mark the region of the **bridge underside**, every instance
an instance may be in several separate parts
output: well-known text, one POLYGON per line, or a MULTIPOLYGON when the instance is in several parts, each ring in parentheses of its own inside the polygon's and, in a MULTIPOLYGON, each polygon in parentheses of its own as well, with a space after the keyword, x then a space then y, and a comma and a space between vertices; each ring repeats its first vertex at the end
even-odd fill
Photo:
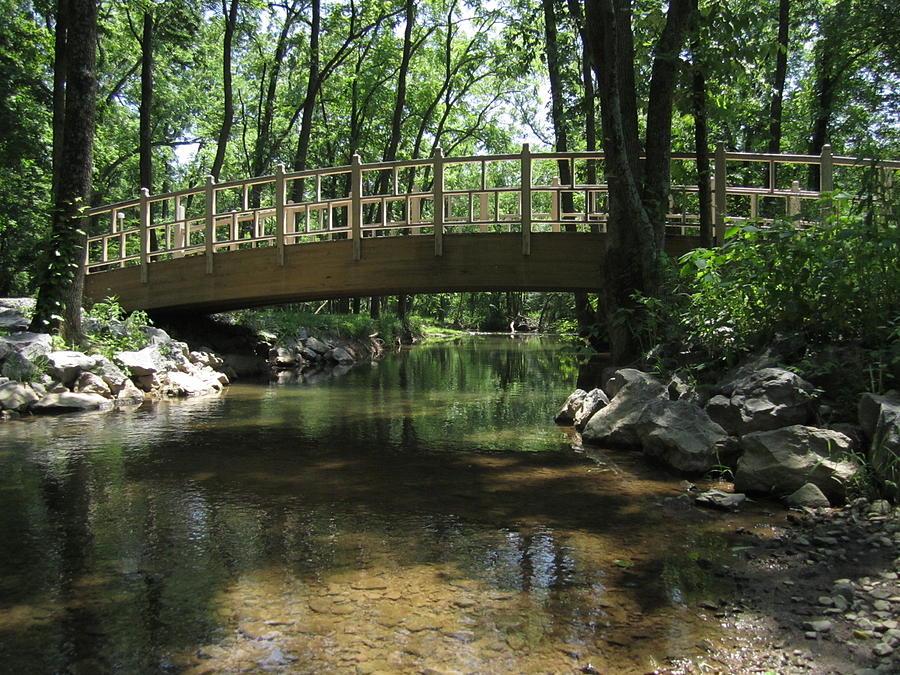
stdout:
MULTIPOLYGON (((434 256, 434 240, 428 236, 364 238, 361 260, 353 260, 351 240, 285 246, 283 265, 277 264, 275 247, 216 252, 213 273, 208 275, 206 256, 195 256, 149 264, 146 282, 142 282, 139 265, 87 275, 85 293, 88 302, 115 295, 125 309, 220 311, 257 306, 345 297, 468 291, 598 291, 605 234, 563 233, 532 233, 530 256, 521 253, 521 234, 511 233, 445 234, 442 256, 434 256)), ((678 254, 699 245, 693 237, 670 238, 670 254, 678 254)))

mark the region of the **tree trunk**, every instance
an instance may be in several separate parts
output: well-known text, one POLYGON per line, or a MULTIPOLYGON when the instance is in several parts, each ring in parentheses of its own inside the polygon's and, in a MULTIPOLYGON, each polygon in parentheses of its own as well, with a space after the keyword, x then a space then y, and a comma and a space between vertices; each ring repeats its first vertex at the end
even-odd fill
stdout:
POLYGON ((223 1, 223 13, 225 17, 225 29, 223 39, 223 119, 217 142, 216 153, 211 170, 211 175, 218 181, 225 159, 228 141, 230 136, 234 120, 233 88, 232 79, 232 50, 233 38, 238 15, 239 0, 231 0, 230 9, 226 9, 223 1))
POLYGON ((783 99, 786 77, 789 40, 790 0, 779 0, 778 39, 777 37, 778 46, 773 83, 773 90, 769 115, 770 121, 768 153, 780 153, 781 149, 782 125, 782 115, 783 99))
POLYGON ((143 25, 141 41, 141 97, 139 109, 139 184, 153 192, 152 167, 152 131, 151 124, 152 120, 154 63, 153 45, 154 23, 153 14, 149 11, 145 11, 143 15, 143 25))
MULTIPOLYGON (((321 28, 321 0, 312 0, 311 7, 310 41, 309 45, 310 55, 309 64, 307 68, 307 86, 301 114, 301 123, 293 165, 294 171, 300 171, 306 168, 311 137, 312 123, 316 100, 321 83, 320 76, 320 57, 319 48, 321 28)), ((296 180, 293 184, 292 195, 293 201, 298 203, 303 201, 304 180, 296 180)))
POLYGON ((88 204, 90 195, 97 84, 95 74, 97 31, 97 9, 95 0, 68 0, 65 25, 66 96, 58 194, 52 215, 52 226, 50 246, 51 258, 45 278, 39 289, 31 330, 59 330, 67 343, 80 344, 83 340, 81 329, 81 306, 84 283, 84 264, 86 238, 79 215, 81 209, 88 204))
POLYGON ((691 44, 692 59, 691 76, 692 94, 691 101, 694 124, 694 134, 697 175, 699 219, 701 246, 707 248, 713 246, 713 229, 711 207, 710 175, 708 128, 708 112, 705 74, 701 56, 702 47, 699 36, 699 19, 698 0, 692 0, 692 6, 694 35, 691 44))
POLYGON ((58 196, 58 181, 61 174, 63 138, 65 118, 66 84, 66 56, 67 10, 68 0, 58 0, 56 14, 53 92, 52 134, 53 153, 52 158, 52 180, 51 195, 52 203, 56 204, 58 196))
POLYGON ((608 239, 604 264, 603 307, 606 316, 613 359, 620 363, 632 361, 640 355, 643 326, 642 307, 635 295, 653 296, 658 293, 660 278, 660 257, 663 249, 664 213, 660 206, 667 198, 671 136, 671 115, 675 80, 689 7, 688 0, 674 0, 669 6, 666 24, 656 45, 648 105, 646 179, 642 180, 639 162, 633 63, 633 36, 631 30, 631 8, 629 0, 588 0, 587 5, 586 35, 599 85, 609 199, 608 239))

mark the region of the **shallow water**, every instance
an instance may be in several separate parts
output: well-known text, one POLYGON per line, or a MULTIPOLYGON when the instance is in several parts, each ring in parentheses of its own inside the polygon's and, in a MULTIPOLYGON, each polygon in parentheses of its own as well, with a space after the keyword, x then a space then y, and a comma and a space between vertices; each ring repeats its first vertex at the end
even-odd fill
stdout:
POLYGON ((753 509, 741 516, 711 516, 678 508, 679 479, 648 468, 637 455, 574 448, 572 432, 553 425, 551 416, 575 385, 576 371, 557 341, 492 337, 408 349, 341 376, 312 383, 237 384, 220 397, 148 404, 135 411, 26 420, 0 424, 0 672, 222 672, 359 673, 478 672, 644 672, 696 654, 720 629, 696 603, 732 592, 717 570, 731 560, 727 533, 756 519, 753 509))

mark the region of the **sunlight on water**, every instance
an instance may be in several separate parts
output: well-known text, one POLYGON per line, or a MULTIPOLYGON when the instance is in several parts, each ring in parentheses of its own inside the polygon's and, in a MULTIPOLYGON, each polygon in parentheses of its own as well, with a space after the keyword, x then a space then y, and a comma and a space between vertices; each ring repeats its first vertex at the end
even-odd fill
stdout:
POLYGON ((24 420, 0 425, 0 659, 11 672, 282 672, 286 673, 579 672, 590 665, 602 672, 645 672, 652 663, 695 652, 698 641, 717 631, 684 604, 716 591, 718 582, 697 568, 686 548, 703 540, 707 557, 726 556, 727 544, 715 531, 733 525, 720 519, 682 522, 655 505, 661 497, 678 494, 677 479, 650 471, 633 454, 573 451, 571 431, 553 426, 551 417, 575 384, 563 376, 558 342, 479 338, 453 345, 427 346, 388 355, 383 361, 316 384, 239 384, 217 398, 153 403, 131 412, 24 420))

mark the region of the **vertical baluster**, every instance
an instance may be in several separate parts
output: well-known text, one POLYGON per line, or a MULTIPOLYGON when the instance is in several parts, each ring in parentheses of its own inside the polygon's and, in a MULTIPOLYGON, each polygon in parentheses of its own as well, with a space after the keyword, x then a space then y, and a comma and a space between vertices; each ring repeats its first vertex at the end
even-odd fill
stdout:
POLYGON ((285 238, 286 212, 286 188, 285 165, 280 163, 276 166, 275 183, 275 240, 277 264, 283 267, 285 260, 285 238))
POLYGON ((186 244, 186 238, 185 207, 181 202, 181 198, 176 196, 176 221, 174 239, 175 257, 183 257, 186 244))
POLYGON ((140 275, 142 283, 146 283, 148 279, 149 249, 150 237, 150 213, 149 190, 146 188, 141 188, 140 193, 140 222, 139 226, 140 242, 140 261, 141 271, 140 275))
POLYGON ((206 206, 205 221, 205 253, 207 260, 207 274, 213 274, 214 270, 214 263, 213 259, 215 236, 215 224, 216 202, 215 180, 213 176, 207 176, 205 191, 206 206))
POLYGON ((531 249, 532 185, 532 171, 530 147, 528 143, 523 143, 520 161, 521 177, 521 185, 520 208, 522 224, 522 251, 523 255, 530 255, 531 249))
POLYGON ((832 192, 834 188, 833 185, 833 163, 832 148, 830 144, 825 144, 822 148, 820 158, 820 182, 819 189, 821 193, 832 192))
POLYGON ((561 215, 560 210, 560 183, 558 175, 553 177, 550 187, 555 188, 550 192, 551 202, 550 210, 551 230, 553 232, 560 232, 560 226, 561 215))
POLYGON ((444 203, 444 157, 442 148, 438 146, 434 151, 433 162, 434 175, 433 196, 433 224, 435 252, 435 256, 442 256, 443 252, 444 203))
POLYGON ((362 178, 361 161, 358 154, 354 154, 351 163, 351 204, 349 217, 351 229, 353 260, 361 260, 362 218, 362 178))
POLYGON ((800 211, 800 182, 796 180, 792 182, 791 191, 791 195, 788 199, 788 213, 789 217, 793 217, 799 215, 800 211))
POLYGON ((715 239, 717 244, 721 246, 724 242, 725 226, 725 220, 727 212, 727 186, 726 159, 725 146, 724 142, 718 141, 716 148, 714 166, 714 209, 715 239))

